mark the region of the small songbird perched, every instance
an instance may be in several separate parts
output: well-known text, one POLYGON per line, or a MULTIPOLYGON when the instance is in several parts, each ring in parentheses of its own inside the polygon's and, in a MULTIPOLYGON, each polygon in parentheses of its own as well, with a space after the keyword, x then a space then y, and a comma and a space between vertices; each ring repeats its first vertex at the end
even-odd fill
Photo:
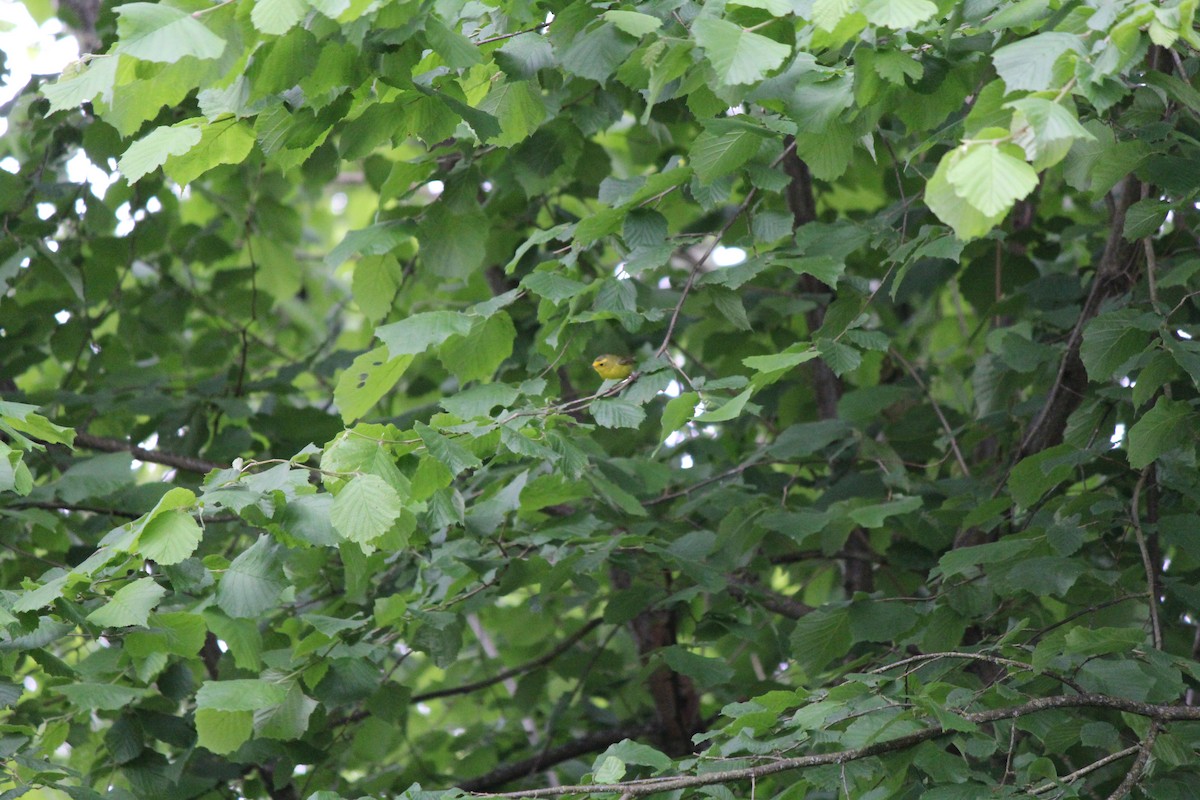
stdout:
POLYGON ((592 363, 594 369, 604 380, 623 380, 632 374, 635 362, 632 357, 605 354, 597 357, 592 363))

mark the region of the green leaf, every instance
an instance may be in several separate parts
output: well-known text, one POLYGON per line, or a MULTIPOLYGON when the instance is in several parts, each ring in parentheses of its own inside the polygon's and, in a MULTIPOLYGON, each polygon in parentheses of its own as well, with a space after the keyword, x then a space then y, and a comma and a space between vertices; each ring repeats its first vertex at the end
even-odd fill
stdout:
POLYGON ((289 741, 300 739, 308 730, 310 717, 319 704, 304 694, 298 683, 293 683, 282 701, 275 705, 254 710, 253 723, 255 735, 264 738, 289 741))
POLYGON ((626 739, 609 746, 603 755, 609 756, 619 759, 626 764, 633 764, 652 767, 656 772, 663 772, 670 769, 673 765, 671 758, 650 746, 626 739))
POLYGON ((718 408, 699 414, 694 418, 696 422, 706 423, 713 422, 724 422, 734 419, 739 416, 753 392, 753 388, 747 388, 735 397, 730 399, 718 408))
POLYGON ((1075 467, 1075 460, 1079 455, 1071 445, 1064 444, 1049 448, 1026 458, 1017 463, 1010 472, 1008 483, 1009 490, 1016 503, 1025 508, 1031 508, 1048 491, 1071 476, 1075 467))
POLYGON ((478 385, 442 399, 440 403, 445 410, 463 419, 486 416, 497 406, 508 407, 520 396, 519 391, 513 387, 505 384, 494 383, 478 385))
POLYGON ((772 372, 792 369, 819 356, 819 352, 808 343, 798 343, 777 354, 747 357, 741 361, 744 365, 758 372, 772 372))
POLYGON ((1085 328, 1079 354, 1092 381, 1106 380, 1112 377, 1118 368, 1145 350, 1149 339, 1149 331, 1157 327, 1155 316, 1148 314, 1143 314, 1131 309, 1124 309, 1097 315, 1085 328))
POLYGON ((830 32, 834 31, 856 5, 855 0, 815 0, 812 7, 812 20, 819 29, 830 32))
POLYGON ((337 493, 330 514, 330 518, 335 530, 343 539, 364 545, 373 541, 387 532, 399 517, 403 507, 401 499, 394 488, 378 475, 367 474, 354 477, 337 493))
POLYGON ((1042 91, 1053 87, 1054 66, 1059 57, 1069 51, 1086 52, 1079 37, 1073 34, 1054 31, 1044 31, 999 48, 992 53, 993 65, 1010 92, 1019 90, 1042 91))
POLYGON ((797 153, 809 167, 814 177, 826 181, 833 181, 841 177, 848 167, 853 154, 854 143, 852 134, 848 126, 840 124, 831 124, 824 131, 817 133, 806 131, 798 132, 796 138, 797 153))
POLYGON ((486 252, 490 221, 484 214, 476 211, 461 213, 453 210, 443 202, 438 202, 429 207, 418 229, 420 248, 418 256, 421 264, 430 274, 444 278, 465 278, 476 272, 482 267, 486 252))
POLYGON ((718 686, 730 681, 734 676, 734 670, 726 661, 716 658, 705 657, 687 650, 679 646, 669 646, 662 651, 662 656, 672 671, 685 675, 694 679, 700 687, 718 686))
POLYGON ((248 124, 234 119, 225 119, 209 124, 200 124, 201 136, 199 141, 184 154, 171 154, 164 166, 164 172, 179 185, 187 185, 212 168, 224 164, 238 164, 245 160, 255 144, 254 133, 248 124))
POLYGON ((197 736, 197 744, 216 754, 221 755, 232 753, 251 737, 253 730, 253 711, 225 711, 203 708, 197 710, 194 718, 197 736))
POLYGON ((719 285, 709 286, 705 293, 722 316, 738 330, 747 331, 752 330, 752 326, 748 318, 739 293, 719 285))
POLYGON ((662 21, 656 17, 634 11, 618 10, 608 10, 602 16, 625 33, 639 38, 657 30, 662 26, 662 21))
POLYGON ((157 128, 131 145, 120 159, 117 167, 131 186, 142 177, 165 164, 169 157, 183 155, 201 142, 202 134, 200 126, 191 120, 174 126, 157 128))
POLYGON ((452 336, 466 334, 471 330, 474 320, 462 312, 442 311, 432 311, 415 314, 401 321, 376 328, 375 335, 387 345, 388 351, 393 357, 410 354, 421 354, 431 347, 443 343, 452 336))
POLYGON ((638 428, 644 420, 646 415, 644 410, 639 406, 617 398, 599 398, 591 402, 589 408, 598 425, 608 428, 638 428))
POLYGON ((868 0, 862 7, 862 11, 871 24, 896 30, 914 27, 937 13, 937 6, 928 0, 868 0))
POLYGON ((347 425, 362 417, 395 387, 413 360, 412 354, 399 355, 389 358, 390 347, 381 346, 358 356, 350 366, 340 374, 334 392, 334 399, 343 420, 347 425))
POLYGON ((50 102, 49 113, 75 108, 83 103, 91 101, 99 95, 108 103, 111 99, 114 85, 116 81, 119 58, 115 55, 94 55, 86 62, 74 62, 66 67, 61 75, 55 83, 43 86, 41 92, 50 102))
POLYGON ((937 565, 943 577, 948 578, 962 573, 971 568, 976 566, 1010 562, 1021 557, 1036 546, 1036 541, 1026 539, 1024 540, 1008 540, 981 545, 957 548, 943 555, 937 565))
POLYGON ((701 133, 692 144, 690 155, 696 173, 704 183, 710 183, 715 179, 732 172, 744 164, 758 152, 763 140, 760 134, 748 129, 737 129, 724 133, 718 134, 708 131, 701 133))
POLYGON ((190 557, 200 543, 203 533, 196 521, 190 514, 179 510, 170 510, 155 516, 147 522, 138 538, 136 548, 141 555, 162 565, 170 565, 177 564, 190 557))
POLYGON ((821 255, 807 257, 795 258, 790 257, 776 259, 774 263, 778 263, 796 273, 811 275, 832 289, 837 287, 839 281, 845 272, 846 266, 844 260, 830 256, 821 255))
POLYGON ((946 176, 956 193, 986 217, 1006 213, 1016 201, 1025 197, 1036 187, 1038 182, 1037 173, 1023 160, 1009 153, 1006 147, 987 144, 971 146, 967 153, 949 169, 946 176))
POLYGON ((791 47, 756 33, 750 32, 727 20, 708 18, 700 18, 693 23, 692 32, 716 73, 718 81, 725 85, 751 84, 763 79, 767 73, 779 67, 791 53, 791 47))
POLYGON ((446 466, 452 475, 456 476, 465 471, 476 469, 482 466, 480 459, 456 441, 439 433, 428 426, 418 422, 415 426, 415 430, 428 450, 429 454, 446 466))
POLYGON ((922 507, 922 497, 905 497, 879 504, 856 508, 850 511, 849 516, 855 523, 869 529, 881 528, 888 517, 909 513, 922 507))
POLYGON ((1191 446, 1195 440, 1194 415, 1188 403, 1160 397, 1153 408, 1146 412, 1128 431, 1128 458, 1131 468, 1142 469, 1165 453, 1182 446, 1191 446))
POLYGON ((626 766, 624 762, 612 755, 603 755, 597 759, 598 763, 593 772, 593 779, 596 784, 603 785, 616 783, 626 775, 626 766))
POLYGON ((507 313, 499 312, 485 319, 477 319, 468 334, 450 337, 439 349, 439 357, 445 367, 463 383, 478 380, 490 380, 502 363, 512 355, 516 332, 515 326, 507 313))
POLYGON ((355 302, 369 320, 377 322, 385 318, 392 308, 402 277, 402 269, 396 258, 390 254, 361 257, 354 267, 352 282, 352 290, 355 302))
POLYGON ((852 636, 856 641, 879 642, 892 642, 901 638, 919 622, 920 616, 910 607, 896 603, 880 603, 872 601, 859 601, 852 604, 849 609, 850 627, 852 636))
POLYGON ((280 594, 287 585, 277 547, 268 536, 259 536, 255 544, 235 558, 221 577, 216 592, 217 605, 230 617, 241 618, 257 617, 275 606, 280 594))
POLYGON ((856 349, 840 342, 830 339, 823 338, 816 341, 816 348, 822 359, 836 375, 841 376, 858 368, 862 362, 862 354, 856 349))
POLYGON ((955 148, 942 157, 933 175, 926 184, 925 201, 930 210, 934 212, 940 220, 952 228, 959 239, 966 241, 984 236, 1007 215, 1007 207, 992 214, 985 214, 973 205, 964 201, 957 188, 951 182, 948 175, 966 156, 961 148, 955 148))
POLYGON ((270 35, 280 35, 285 33, 301 21, 308 12, 310 6, 303 0, 256 0, 251 13, 251 22, 257 30, 270 35))
POLYGON ((561 54, 561 64, 568 71, 582 77, 594 80, 602 84, 606 82, 620 64, 626 60, 636 47, 636 40, 624 32, 613 22, 606 22, 577 36, 572 44, 561 54))
POLYGON ((1123 232, 1123 236, 1127 240, 1132 241, 1155 234, 1162 226, 1173 207, 1172 203, 1158 199, 1146 198, 1135 203, 1127 210, 1123 232))
POLYGON ((54 485, 55 494, 68 503, 74 504, 93 497, 103 497, 133 484, 135 476, 132 470, 132 456, 128 453, 100 454, 84 461, 78 461, 66 470, 54 485))
POLYGON ((435 15, 430 15, 425 21, 425 33, 430 46, 451 69, 464 69, 483 62, 482 56, 476 46, 466 37, 444 24, 435 15))
POLYGON ((287 696, 287 688, 279 684, 260 679, 230 679, 232 680, 205 681, 195 695, 197 708, 225 711, 252 711, 278 705, 287 696))
POLYGON ((129 706, 139 700, 152 694, 152 689, 105 683, 80 682, 53 687, 53 691, 66 697, 73 707, 86 711, 100 710, 109 711, 119 710, 129 706))
POLYGON ((500 133, 485 140, 501 147, 510 147, 528 138, 546 118, 547 111, 544 99, 534 83, 527 81, 502 81, 495 85, 480 105, 481 109, 494 115, 499 121, 500 133))
POLYGON ((186 56, 202 59, 216 59, 224 51, 226 43, 188 13, 170 6, 154 3, 130 3, 116 7, 119 40, 115 51, 143 60, 172 63, 186 56))
POLYGON ((699 401, 699 395, 695 392, 684 392, 668 401, 664 408, 661 419, 661 429, 660 440, 665 441, 669 435, 679 429, 692 418, 696 406, 699 401))
POLYGON ((1079 123, 1074 113, 1060 103, 1038 97, 1026 97, 1006 103, 1004 107, 1015 109, 1011 129, 1015 142, 1024 148, 1027 157, 1036 171, 1041 171, 1057 163, 1066 156, 1074 140, 1094 140, 1095 136, 1079 123))
POLYGON ((144 626, 150 613, 158 604, 166 594, 166 589, 149 576, 129 583, 116 592, 105 605, 89 614, 87 619, 100 626, 109 627, 144 626))
POLYGON ((348 259, 357 255, 382 255, 388 253, 413 237, 413 230, 410 224, 404 221, 389 221, 376 224, 360 230, 349 231, 342 240, 325 258, 324 263, 330 269, 338 267, 348 259))
POLYGON ((799 664, 808 676, 814 676, 822 670, 833 660, 846 654, 853 643, 849 613, 844 609, 819 609, 806 615, 798 621, 791 635, 791 650, 799 664))

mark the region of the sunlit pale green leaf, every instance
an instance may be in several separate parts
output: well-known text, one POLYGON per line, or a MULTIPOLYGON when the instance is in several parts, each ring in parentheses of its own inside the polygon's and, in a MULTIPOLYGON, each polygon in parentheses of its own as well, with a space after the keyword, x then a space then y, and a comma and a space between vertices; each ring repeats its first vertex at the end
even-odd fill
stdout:
POLYGON ((779 67, 791 52, 788 46, 762 35, 748 31, 729 21, 720 19, 702 18, 693 23, 693 32, 721 83, 728 85, 747 84, 760 80, 769 72, 779 67))
POLYGON ((118 52, 147 61, 174 62, 185 56, 207 59, 217 58, 224 50, 226 42, 186 12, 166 5, 139 2, 117 6, 119 43, 118 52))
POLYGON ((330 514, 331 521, 338 534, 346 540, 364 544, 371 542, 387 531, 399 516, 402 506, 401 500, 395 489, 382 478, 369 474, 355 476, 335 497, 330 514))
POLYGON ((88 619, 95 624, 108 627, 121 627, 137 625, 145 625, 150 611, 154 609, 166 594, 166 589, 150 577, 145 577, 123 586, 108 601, 105 605, 88 615, 88 619))
POLYGON ((1001 147, 983 144, 971 147, 947 172, 946 177, 957 195, 986 217, 1000 214, 1008 210, 1014 202, 1027 196, 1038 184, 1037 174, 1027 163, 1001 147))
POLYGON ((118 168, 127 181, 131 185, 147 174, 160 167, 172 156, 183 156, 202 141, 202 130, 197 124, 184 123, 176 126, 156 128, 148 134, 132 144, 125 152, 118 163, 118 168))

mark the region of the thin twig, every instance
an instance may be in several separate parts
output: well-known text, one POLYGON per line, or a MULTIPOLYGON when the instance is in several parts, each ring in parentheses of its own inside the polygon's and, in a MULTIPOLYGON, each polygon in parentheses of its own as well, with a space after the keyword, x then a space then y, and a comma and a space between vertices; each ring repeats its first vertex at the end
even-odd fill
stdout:
POLYGON ((1160 720, 1154 718, 1140 746, 1138 755, 1122 782, 1109 796, 1107 800, 1121 800, 1127 796, 1140 779, 1151 754, 1153 745, 1160 730, 1161 724, 1160 720))
POLYGON ((590 621, 546 653, 530 661, 503 671, 489 678, 458 686, 434 690, 414 695, 410 698, 410 703, 422 702, 433 699, 471 693, 524 674, 548 663, 573 646, 603 622, 600 617, 590 621))
POLYGON ((738 475, 761 461, 757 455, 739 465, 726 471, 702 480, 685 488, 652 499, 641 503, 646 507, 656 505, 688 494, 712 483, 720 481, 730 477, 738 475))
POLYGON ((1153 643, 1156 649, 1163 650, 1163 637, 1158 608, 1158 585, 1157 574, 1140 521, 1140 495, 1154 465, 1150 465, 1143 469, 1133 491, 1130 507, 1131 520, 1146 576, 1148 601, 1153 643))
POLYGON ((992 664, 998 666, 1012 667, 1023 671, 1027 671, 1048 676, 1081 693, 1085 693, 1084 689, 1073 680, 1049 670, 1039 670, 1031 664, 1007 658, 985 654, 957 651, 947 651, 913 656, 872 670, 870 674, 880 674, 911 663, 944 659, 968 659, 992 664))
POLYGON ((661 357, 667 350, 683 306, 704 264, 720 244, 724 237, 753 201, 757 194, 757 187, 753 187, 729 219, 717 234, 702 256, 695 262, 689 274, 678 301, 673 310, 664 338, 655 353, 655 357, 661 357))
POLYGON ((951 449, 960 468, 967 477, 971 477, 971 472, 965 461, 954 433, 945 416, 939 404, 930 390, 910 363, 894 348, 890 348, 890 354, 897 359, 925 394, 929 400, 948 438, 951 449))
POLYGON ((1142 239, 1146 263, 1147 276, 1149 295, 1152 305, 1157 308, 1158 303, 1157 282, 1157 264, 1156 257, 1152 242, 1149 236, 1142 239))
POLYGON ((505 34, 499 35, 473 42, 476 45, 481 45, 499 41, 505 40, 529 33, 537 32, 551 25, 551 20, 526 29, 505 34))
MULTIPOLYGON (((799 769, 850 762, 910 748, 922 743, 954 733, 938 725, 932 726, 885 741, 878 741, 860 748, 781 759, 759 766, 693 775, 667 776, 609 784, 571 785, 503 793, 476 794, 480 797, 501 798, 540 798, 579 794, 628 793, 635 797, 690 788, 748 780, 799 769)), ((1140 776, 1160 723, 1166 721, 1200 721, 1200 708, 1177 705, 1155 705, 1112 696, 1086 693, 1038 698, 1017 706, 960 713, 963 718, 975 724, 986 724, 1005 719, 1015 719, 1032 713, 1061 708, 1104 708, 1151 718, 1155 723, 1142 746, 1142 755, 1131 771, 1136 776, 1140 776)))
POLYGON ((1030 790, 1029 793, 1034 795, 1046 793, 1064 784, 1069 784, 1105 766, 1135 753, 1141 749, 1140 745, 1135 745, 1104 757, 1061 778, 1054 782, 1049 782, 1030 790))

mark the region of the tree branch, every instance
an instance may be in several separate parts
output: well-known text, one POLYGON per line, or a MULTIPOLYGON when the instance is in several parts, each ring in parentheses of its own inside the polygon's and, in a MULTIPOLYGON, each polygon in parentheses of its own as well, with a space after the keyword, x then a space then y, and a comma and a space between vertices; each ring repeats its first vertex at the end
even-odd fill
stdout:
POLYGON ((1140 779, 1148 761, 1155 741, 1160 730, 1161 724, 1160 720, 1154 719, 1151 723, 1146 735, 1140 746, 1140 750, 1137 757, 1119 786, 1109 795, 1108 800, 1120 800, 1127 796, 1140 779))
POLYGON ((75 444, 89 449, 105 452, 128 452, 140 460, 172 467, 183 471, 204 474, 217 469, 226 469, 228 465, 189 456, 184 456, 149 450, 122 440, 97 436, 77 430, 74 440, 75 444))
POLYGON ((914 656, 871 670, 871 674, 881 674, 895 668, 909 664, 946 658, 953 659, 966 659, 984 662, 999 666, 1012 667, 1021 670, 1045 675, 1056 680, 1081 694, 1085 693, 1084 689, 1072 679, 1049 670, 1039 670, 1031 664, 1007 658, 978 653, 948 651, 914 656))
POLYGON ((1150 552, 1140 519, 1140 497, 1153 468, 1152 464, 1142 470, 1134 489, 1130 505, 1130 514, 1133 528, 1146 575, 1149 613, 1151 623, 1152 639, 1156 649, 1163 650, 1163 635, 1158 606, 1161 595, 1156 565, 1151 557, 1150 552))
MULTIPOLYGON (((608 784, 562 786, 506 793, 482 794, 477 796, 500 798, 528 798, 557 797, 573 794, 593 795, 611 793, 627 793, 634 797, 696 787, 756 779, 773 774, 811 767, 846 763, 902 750, 955 732, 936 725, 926 729, 859 748, 776 760, 752 767, 684 776, 670 776, 608 784)), ((1200 707, 1149 704, 1111 696, 1088 693, 1079 695, 1064 695, 1039 698, 1017 706, 974 712, 959 712, 959 717, 977 724, 985 724, 1004 719, 1015 719, 1028 714, 1059 708, 1104 708, 1150 718, 1156 722, 1142 745, 1143 758, 1131 768, 1132 780, 1126 778, 1131 787, 1141 773, 1160 724, 1167 721, 1200 720, 1200 707)))
POLYGON ((1060 443, 1070 414, 1079 406, 1088 382, 1088 377, 1080 355, 1084 328, 1095 317, 1104 301, 1125 293, 1133 284, 1134 249, 1123 237, 1126 212, 1134 200, 1135 177, 1127 177, 1110 192, 1111 214, 1108 239, 1098 264, 1091 288, 1069 337, 1066 349, 1045 403, 1030 427, 1016 454, 1017 461, 1060 443))
POLYGON ((1135 745, 1104 757, 1055 781, 1046 783, 1029 791, 1033 795, 1043 794, 1059 787, 1064 784, 1069 784, 1111 763, 1134 754, 1141 749, 1140 745, 1135 745))
MULTIPOLYGON (((634 739, 650 732, 656 728, 655 722, 642 722, 588 734, 572 741, 548 749, 535 757, 504 765, 484 775, 459 783, 458 788, 468 792, 478 793, 488 789, 528 775, 538 770, 547 768, 587 753, 593 752, 625 739, 634 739)), ((486 796, 533 796, 544 789, 531 792, 516 792, 507 794, 486 796)), ((554 789, 554 794, 566 793, 554 789)))
POLYGON ((595 618, 546 653, 530 661, 503 671, 489 678, 455 687, 434 690, 412 696, 409 702, 414 703, 439 698, 469 693, 483 689, 530 671, 548 663, 574 645, 603 622, 602 618, 595 618))

